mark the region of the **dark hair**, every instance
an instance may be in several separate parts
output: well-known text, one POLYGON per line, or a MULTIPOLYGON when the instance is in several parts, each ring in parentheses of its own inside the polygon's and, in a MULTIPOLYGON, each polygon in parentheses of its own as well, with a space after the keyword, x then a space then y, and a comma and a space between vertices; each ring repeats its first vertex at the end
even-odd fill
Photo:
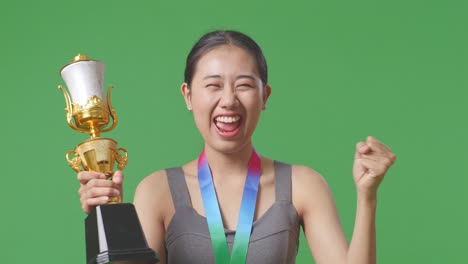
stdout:
POLYGON ((242 48, 251 54, 255 59, 263 85, 266 85, 268 80, 267 65, 266 60, 261 49, 255 41, 248 36, 238 31, 226 30, 216 30, 208 33, 201 37, 195 44, 191 50, 187 58, 184 76, 184 81, 190 86, 196 68, 196 64, 203 55, 210 50, 218 46, 225 45, 233 45, 242 48))

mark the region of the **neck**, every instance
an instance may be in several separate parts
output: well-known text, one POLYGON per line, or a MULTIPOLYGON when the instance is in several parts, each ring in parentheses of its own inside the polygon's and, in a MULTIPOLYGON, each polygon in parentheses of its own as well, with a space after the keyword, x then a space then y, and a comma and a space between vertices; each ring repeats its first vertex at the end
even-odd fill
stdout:
POLYGON ((253 148, 252 143, 250 142, 238 151, 231 153, 224 153, 216 150, 205 144, 205 154, 212 173, 213 180, 220 180, 223 178, 245 178, 247 173, 248 167, 249 162, 253 148))

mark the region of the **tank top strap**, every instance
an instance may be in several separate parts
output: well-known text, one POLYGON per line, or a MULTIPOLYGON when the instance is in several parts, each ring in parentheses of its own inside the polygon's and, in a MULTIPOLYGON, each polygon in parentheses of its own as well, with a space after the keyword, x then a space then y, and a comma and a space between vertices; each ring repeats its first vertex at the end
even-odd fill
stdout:
POLYGON ((292 165, 277 161, 274 161, 275 184, 275 189, 276 201, 285 201, 292 202, 292 184, 291 175, 292 173, 291 166, 292 165))
POLYGON ((179 167, 166 169, 167 178, 169 185, 174 206, 176 209, 183 206, 191 206, 191 202, 190 197, 187 186, 183 170, 181 167, 179 167))

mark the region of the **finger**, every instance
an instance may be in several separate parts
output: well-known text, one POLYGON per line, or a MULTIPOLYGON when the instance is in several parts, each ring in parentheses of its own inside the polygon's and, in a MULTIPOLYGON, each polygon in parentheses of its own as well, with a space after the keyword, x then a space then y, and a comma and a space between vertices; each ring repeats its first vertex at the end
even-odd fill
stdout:
POLYGON ((101 187, 107 187, 116 188, 118 187, 113 181, 105 179, 91 179, 85 186, 85 188, 101 187))
POLYGON ((360 155, 360 157, 356 160, 362 160, 366 159, 369 160, 378 161, 379 157, 377 156, 373 153, 374 154, 364 154, 360 155))
POLYGON ((370 157, 370 156, 374 156, 378 159, 382 158, 383 159, 388 160, 389 163, 392 164, 396 161, 396 157, 397 158, 395 154, 389 150, 385 149, 379 149, 374 146, 372 147, 372 151, 370 154, 366 154, 370 157))
POLYGON ((106 177, 105 175, 101 173, 95 172, 82 171, 77 174, 77 179, 81 182, 79 183, 85 184, 92 179, 106 179, 106 177))
POLYGON ((382 162, 387 163, 390 165, 392 165, 396 160, 396 156, 392 153, 387 153, 373 152, 370 154, 364 154, 359 158, 365 159, 369 159, 382 162))
POLYGON ((368 136, 366 142, 373 151, 378 152, 386 153, 390 153, 392 152, 390 148, 372 136, 368 136))
POLYGON ((80 199, 81 205, 82 210, 86 213, 88 214, 93 210, 95 206, 106 204, 108 203, 109 199, 109 197, 104 196, 102 197, 92 198, 86 199, 84 198, 80 199))
POLYGON ((99 197, 108 196, 118 196, 120 195, 120 191, 118 189, 105 187, 96 187, 89 189, 83 194, 82 199, 86 199, 99 197))
POLYGON ((369 146, 364 142, 359 142, 356 144, 356 148, 355 159, 360 157, 362 154, 366 154, 370 152, 371 150, 369 146))
POLYGON ((107 204, 109 200, 109 197, 107 196, 101 196, 103 197, 92 198, 86 199, 86 204, 89 208, 91 206, 94 207, 100 205, 107 204))
POLYGON ((385 174, 387 167, 381 163, 382 162, 366 159, 361 159, 359 161, 364 168, 369 171, 371 175, 375 177, 378 176, 385 174))
POLYGON ((84 193, 82 192, 85 192, 85 185, 81 184, 79 190, 78 189, 78 193, 80 196, 84 193))

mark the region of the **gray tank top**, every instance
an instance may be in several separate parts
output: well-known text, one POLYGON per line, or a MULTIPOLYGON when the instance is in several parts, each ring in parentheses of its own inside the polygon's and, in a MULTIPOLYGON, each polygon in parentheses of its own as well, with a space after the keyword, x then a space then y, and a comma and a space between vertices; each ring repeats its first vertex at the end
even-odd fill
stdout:
MULTIPOLYGON (((253 223, 246 263, 255 264, 264 264, 294 263, 298 251, 300 224, 296 209, 292 206, 291 189, 291 165, 274 161, 275 181, 275 202, 262 216, 253 223)), ((206 218, 197 213, 192 206, 182 168, 173 168, 166 170, 169 185, 175 209, 175 213, 166 230, 165 243, 167 260, 167 264, 206 264, 215 263, 213 250, 211 242, 206 218)), ((226 237, 230 252, 234 241, 235 231, 225 229, 226 237)))

